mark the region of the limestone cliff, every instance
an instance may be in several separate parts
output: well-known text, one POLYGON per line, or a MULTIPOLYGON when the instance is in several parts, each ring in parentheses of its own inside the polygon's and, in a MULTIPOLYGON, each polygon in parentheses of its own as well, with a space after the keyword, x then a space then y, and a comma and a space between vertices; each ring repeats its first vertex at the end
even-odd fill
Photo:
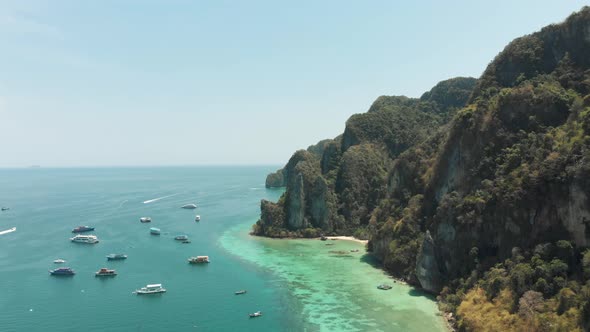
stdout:
POLYGON ((489 65, 479 79, 457 78, 441 82, 418 98, 383 96, 376 99, 367 112, 350 116, 342 135, 295 153, 284 168, 267 179, 267 186, 285 185, 286 192, 277 203, 263 201, 261 218, 253 228, 255 234, 271 236, 316 236, 321 233, 351 235, 370 239, 368 247, 389 272, 440 296, 442 306, 458 315, 460 327, 465 330, 482 329, 485 314, 502 312, 489 318, 488 325, 499 317, 508 317, 513 330, 549 330, 548 325, 563 330, 590 328, 590 232, 590 8, 586 7, 562 23, 549 26, 536 33, 513 40, 489 65), (546 301, 534 311, 525 310, 531 301, 546 301))

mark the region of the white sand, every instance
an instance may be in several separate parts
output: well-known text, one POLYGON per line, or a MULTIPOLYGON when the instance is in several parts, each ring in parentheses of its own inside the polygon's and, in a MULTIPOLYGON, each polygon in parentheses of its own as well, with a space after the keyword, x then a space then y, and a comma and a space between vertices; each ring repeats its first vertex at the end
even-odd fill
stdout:
POLYGON ((368 242, 368 240, 361 240, 351 236, 329 236, 325 238, 332 240, 332 239, 339 240, 344 240, 353 241, 358 243, 367 244, 368 242))

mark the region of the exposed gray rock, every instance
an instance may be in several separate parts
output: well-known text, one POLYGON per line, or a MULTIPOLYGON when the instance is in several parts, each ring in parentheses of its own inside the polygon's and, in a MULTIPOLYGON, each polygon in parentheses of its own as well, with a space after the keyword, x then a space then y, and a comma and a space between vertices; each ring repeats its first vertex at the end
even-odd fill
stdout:
POLYGON ((442 285, 441 275, 435 252, 436 249, 434 241, 429 231, 427 231, 422 244, 421 249, 418 255, 416 269, 416 275, 422 288, 429 292, 436 293, 440 292, 442 285))

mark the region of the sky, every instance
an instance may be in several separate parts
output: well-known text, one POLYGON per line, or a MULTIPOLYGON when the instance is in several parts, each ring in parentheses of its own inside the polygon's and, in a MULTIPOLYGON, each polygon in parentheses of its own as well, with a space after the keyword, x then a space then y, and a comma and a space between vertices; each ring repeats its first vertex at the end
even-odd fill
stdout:
POLYGON ((379 95, 402 95, 417 97, 442 80, 458 76, 478 77, 493 58, 514 38, 534 32, 546 25, 563 21, 568 15, 590 3, 576 0, 534 1, 369 1, 229 1, 221 0, 199 1, 164 0, 156 1, 0 0, 0 167, 54 167, 284 164, 294 151, 342 133, 347 119, 353 114, 365 112, 379 95))

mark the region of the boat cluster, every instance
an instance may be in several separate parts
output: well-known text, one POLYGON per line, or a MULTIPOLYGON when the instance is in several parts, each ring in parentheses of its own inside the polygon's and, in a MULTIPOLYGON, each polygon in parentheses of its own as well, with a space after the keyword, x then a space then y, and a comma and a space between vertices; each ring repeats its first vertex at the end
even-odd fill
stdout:
MULTIPOLYGON (((98 236, 94 235, 79 234, 94 231, 94 227, 84 225, 73 228, 71 233, 77 233, 69 240, 76 243, 91 244, 95 244, 99 242, 98 236)), ((153 294, 166 292, 166 289, 160 284, 149 284, 136 290, 134 294, 153 294)), ((55 269, 49 270, 49 274, 56 276, 72 276, 77 273, 70 267, 60 267, 55 269)), ((118 275, 115 269, 101 268, 95 272, 95 277, 109 277, 118 275)), ((209 256, 197 256, 188 258, 190 264, 210 263, 209 256)), ((106 255, 107 261, 124 260, 128 258, 127 254, 116 253, 106 255)), ((176 236, 174 239, 183 243, 190 243, 188 236, 184 234, 176 236)), ((150 234, 155 235, 161 235, 161 230, 157 227, 150 227, 150 234)), ((149 217, 142 217, 138 220, 142 223, 149 223, 153 220, 149 217)), ((180 207, 184 209, 195 209, 197 204, 187 204, 180 207)), ((63 259, 57 259, 53 261, 56 264, 62 264, 67 262, 63 259)), ((195 218, 196 221, 200 221, 200 217, 198 214, 195 218)), ((235 293, 241 292, 245 293, 247 291, 239 291, 235 293)), ((7 210, 3 208, 2 211, 7 210)))

